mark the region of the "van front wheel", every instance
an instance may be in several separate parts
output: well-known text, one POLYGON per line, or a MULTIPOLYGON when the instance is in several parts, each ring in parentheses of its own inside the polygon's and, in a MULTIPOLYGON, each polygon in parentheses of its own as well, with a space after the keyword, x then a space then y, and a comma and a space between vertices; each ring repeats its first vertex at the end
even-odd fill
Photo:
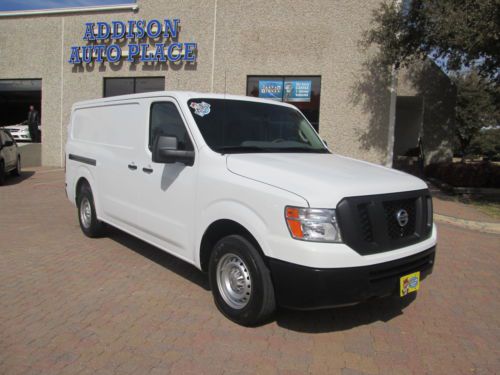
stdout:
POLYGON ((92 238, 99 237, 103 232, 104 227, 104 223, 97 219, 94 201, 91 189, 86 183, 81 188, 78 197, 77 201, 78 207, 78 216, 81 229, 83 233, 87 236, 92 238))
POLYGON ((216 306, 226 317, 239 324, 246 326, 252 326, 266 321, 272 314, 276 307, 274 292, 270 273, 261 256, 253 244, 241 235, 230 235, 219 240, 215 246, 210 258, 209 271, 210 284, 216 306))

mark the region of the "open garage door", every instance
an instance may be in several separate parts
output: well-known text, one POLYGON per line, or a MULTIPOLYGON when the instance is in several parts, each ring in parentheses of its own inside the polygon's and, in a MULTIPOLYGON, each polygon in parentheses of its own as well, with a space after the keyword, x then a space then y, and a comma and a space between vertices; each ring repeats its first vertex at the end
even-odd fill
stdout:
POLYGON ((424 106, 422 97, 412 96, 398 96, 396 104, 396 114, 393 167, 418 176, 421 176, 423 172, 423 152, 421 140, 422 135, 424 106))
MULTIPOLYGON (((32 104, 37 112, 39 112, 40 124, 44 124, 41 109, 42 82, 41 79, 0 79, 0 127, 7 129, 18 142, 20 150, 23 167, 30 166, 37 166, 41 164, 41 145, 33 142, 27 125, 21 124, 27 120, 29 108, 32 104)), ((41 139, 40 134, 37 139, 41 139)))

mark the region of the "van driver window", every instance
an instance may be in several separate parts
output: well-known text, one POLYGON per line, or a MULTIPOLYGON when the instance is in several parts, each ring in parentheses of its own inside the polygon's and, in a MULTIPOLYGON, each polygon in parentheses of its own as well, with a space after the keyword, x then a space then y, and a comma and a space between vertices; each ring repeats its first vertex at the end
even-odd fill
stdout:
POLYGON ((193 147, 186 128, 177 108, 172 102, 157 102, 152 104, 151 109, 150 125, 149 144, 150 151, 156 137, 161 136, 173 136, 177 137, 179 150, 187 150, 192 151, 193 147))

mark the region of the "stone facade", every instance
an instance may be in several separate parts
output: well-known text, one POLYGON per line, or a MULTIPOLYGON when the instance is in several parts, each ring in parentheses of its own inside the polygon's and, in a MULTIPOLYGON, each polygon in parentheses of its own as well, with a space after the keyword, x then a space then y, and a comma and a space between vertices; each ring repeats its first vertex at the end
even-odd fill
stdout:
POLYGON ((224 92, 245 95, 248 75, 321 75, 320 133, 334 152, 382 164, 387 162, 390 117, 391 81, 387 69, 377 67, 370 61, 376 52, 360 45, 364 32, 370 27, 373 10, 380 6, 381 0, 366 0, 361 3, 350 0, 275 1, 257 0, 249 2, 225 0, 188 0, 178 1, 156 0, 138 0, 138 10, 123 11, 79 12, 63 14, 0 17, 0 79, 41 78, 43 126, 42 165, 61 166, 64 162, 64 146, 71 107, 76 101, 102 97, 104 77, 151 76, 165 76, 166 90, 186 90, 206 92, 224 92), (72 45, 82 45, 86 22, 138 19, 153 19, 178 18, 182 21, 178 40, 196 42, 198 46, 196 64, 150 63, 95 63, 76 66, 68 63, 72 45))

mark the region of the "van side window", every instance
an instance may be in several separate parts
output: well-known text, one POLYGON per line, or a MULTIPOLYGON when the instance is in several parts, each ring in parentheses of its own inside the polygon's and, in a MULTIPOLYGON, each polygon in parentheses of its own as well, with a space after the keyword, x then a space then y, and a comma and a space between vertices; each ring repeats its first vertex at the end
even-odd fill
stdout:
POLYGON ((193 151, 193 146, 184 123, 175 105, 170 102, 157 102, 152 104, 151 108, 150 121, 149 148, 151 150, 155 138, 159 136, 175 136, 178 140, 178 150, 186 150, 193 151))

